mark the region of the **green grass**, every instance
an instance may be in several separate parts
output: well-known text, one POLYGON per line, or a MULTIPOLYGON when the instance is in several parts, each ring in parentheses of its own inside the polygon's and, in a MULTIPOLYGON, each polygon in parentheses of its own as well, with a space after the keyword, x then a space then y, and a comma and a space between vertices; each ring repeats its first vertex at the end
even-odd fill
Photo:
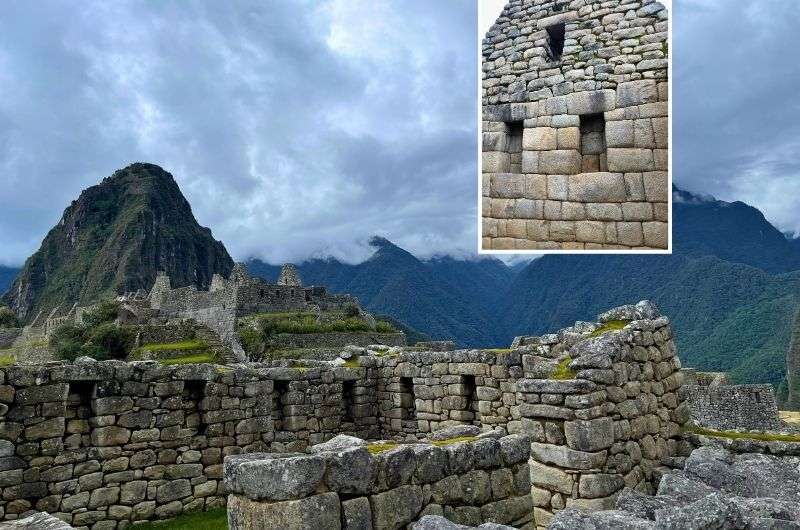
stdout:
POLYGON ((228 528, 227 521, 227 511, 223 508, 203 512, 199 512, 180 516, 171 520, 155 522, 150 522, 140 525, 134 526, 138 530, 225 530, 228 528))
POLYGON ((507 353, 513 351, 511 348, 495 348, 491 349, 486 349, 482 351, 485 351, 495 353, 507 353))
POLYGON ((14 354, 0 354, 0 367, 6 367, 12 365, 16 362, 16 358, 14 354))
MULTIPOLYGON (((341 318, 324 322, 319 322, 316 314, 307 312, 293 312, 289 313, 263 313, 253 316, 259 323, 261 328, 266 335, 285 333, 296 334, 346 332, 369 332, 373 331, 363 319, 355 317, 341 318)), ((383 333, 396 332, 395 328, 389 323, 381 321, 376 324, 376 331, 383 333)))
POLYGON ((189 340, 187 341, 183 341, 171 343, 155 343, 142 345, 140 349, 150 352, 171 351, 193 350, 198 349, 206 348, 207 346, 205 342, 197 340, 189 340))
POLYGON ((343 366, 349 368, 356 368, 360 367, 360 364, 358 358, 352 358, 344 362, 343 366))
POLYGON ((554 380, 565 380, 574 379, 576 375, 574 371, 569 368, 569 364, 573 361, 569 356, 559 362, 554 371, 550 375, 549 379, 554 380))
POLYGON ((162 365, 180 365, 191 364, 214 363, 218 362, 215 355, 209 352, 201 353, 176 357, 157 359, 162 365))
POLYGON ((596 337, 608 332, 622 329, 631 322, 628 320, 611 320, 603 323, 588 336, 592 337, 596 337))
POLYGON ((694 425, 684 426, 685 431, 691 432, 696 434, 731 439, 746 439, 764 441, 775 441, 800 442, 800 434, 758 433, 723 431, 719 431, 696 426, 694 425))

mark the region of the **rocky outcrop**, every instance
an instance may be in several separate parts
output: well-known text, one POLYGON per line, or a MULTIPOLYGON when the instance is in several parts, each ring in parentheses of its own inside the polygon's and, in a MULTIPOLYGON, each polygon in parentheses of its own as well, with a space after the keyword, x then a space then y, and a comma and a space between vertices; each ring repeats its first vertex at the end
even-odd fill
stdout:
POLYGON ((85 305, 110 295, 150 288, 159 271, 166 271, 175 286, 195 285, 204 288, 209 286, 214 272, 227 276, 234 264, 222 243, 213 238, 210 230, 199 225, 173 177, 159 166, 137 162, 104 179, 100 184, 84 190, 78 199, 66 208, 60 221, 46 236, 39 250, 29 258, 3 299, 21 319, 30 322, 40 310, 47 313, 60 306, 85 305))
POLYGON ((57 518, 44 512, 40 512, 24 518, 14 521, 0 523, 0 530, 74 530, 73 527, 57 518))
POLYGON ((563 510, 556 515, 548 528, 552 530, 609 530, 619 528, 642 529, 795 529, 800 527, 800 458, 750 453, 736 454, 719 447, 701 447, 692 452, 686 461, 684 470, 674 470, 662 478, 656 496, 648 496, 628 488, 618 497, 615 510, 585 513, 572 509, 563 510))

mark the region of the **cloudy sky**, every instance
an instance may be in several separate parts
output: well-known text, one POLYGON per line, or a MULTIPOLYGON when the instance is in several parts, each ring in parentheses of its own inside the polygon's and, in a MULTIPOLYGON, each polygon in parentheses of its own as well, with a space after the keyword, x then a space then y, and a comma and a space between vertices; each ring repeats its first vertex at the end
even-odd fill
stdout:
MULTIPOLYGON (((239 259, 254 255, 276 262, 330 254, 353 262, 366 256, 365 240, 372 234, 383 235, 417 254, 471 254, 475 248, 477 26, 489 24, 471 0, 330 0, 94 2, 39 1, 0 2, 0 264, 19 264, 36 249, 45 234, 80 191, 135 160, 160 164, 175 176, 199 219, 239 259)), ((793 57, 798 14, 793 0, 740 0, 733 9, 729 0, 675 0, 675 182, 691 190, 752 203, 783 230, 800 230, 800 135, 799 62, 793 57)))

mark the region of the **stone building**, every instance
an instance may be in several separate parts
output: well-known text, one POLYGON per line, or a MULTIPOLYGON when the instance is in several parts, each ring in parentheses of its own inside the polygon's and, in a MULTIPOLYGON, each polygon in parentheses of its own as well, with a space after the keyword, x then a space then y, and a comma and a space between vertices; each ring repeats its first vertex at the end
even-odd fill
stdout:
POLYGON ((667 249, 669 240, 668 203, 670 194, 668 172, 668 12, 662 4, 653 0, 590 2, 583 0, 511 0, 485 37, 482 48, 482 246, 483 250, 526 249, 596 250, 605 249, 667 249))

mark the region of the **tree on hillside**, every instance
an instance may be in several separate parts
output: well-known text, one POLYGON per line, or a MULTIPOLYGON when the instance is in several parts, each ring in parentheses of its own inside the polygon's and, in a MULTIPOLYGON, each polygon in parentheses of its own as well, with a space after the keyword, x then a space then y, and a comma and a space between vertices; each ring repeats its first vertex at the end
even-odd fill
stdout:
POLYGON ((11 309, 5 306, 0 306, 0 328, 12 328, 19 327, 20 323, 15 314, 11 309))

